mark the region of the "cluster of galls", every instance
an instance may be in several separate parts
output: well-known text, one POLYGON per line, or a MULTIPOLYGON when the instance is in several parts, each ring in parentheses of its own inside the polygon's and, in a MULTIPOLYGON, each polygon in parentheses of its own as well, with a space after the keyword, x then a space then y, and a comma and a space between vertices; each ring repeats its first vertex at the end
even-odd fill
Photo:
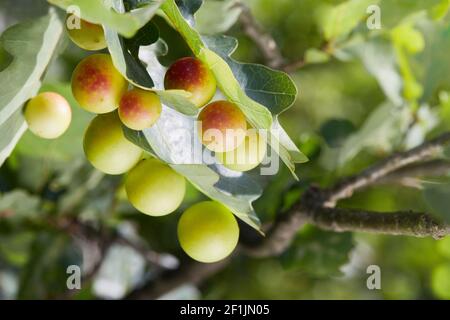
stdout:
MULTIPOLYGON (((95 168, 107 174, 122 174, 128 172, 125 182, 125 188, 129 201, 137 210, 152 216, 163 216, 175 211, 182 203, 185 193, 186 183, 184 178, 167 165, 156 159, 144 158, 142 150, 125 138, 122 128, 122 124, 134 130, 143 130, 155 124, 161 114, 162 106, 158 95, 151 91, 135 88, 129 89, 129 83, 115 68, 110 54, 93 54, 82 60, 74 70, 72 78, 72 92, 76 100, 82 108, 97 115, 89 125, 85 133, 83 145, 86 157, 95 168)), ((263 137, 258 135, 257 139, 249 139, 248 125, 244 115, 236 105, 227 101, 216 101, 209 103, 216 91, 216 80, 211 71, 199 59, 187 57, 174 62, 168 69, 164 79, 165 90, 174 89, 185 90, 191 94, 188 99, 201 110, 198 117, 202 127, 199 133, 203 144, 215 153, 218 160, 231 170, 246 171, 258 166, 265 154, 267 145, 263 137), (212 131, 217 134, 207 134, 212 131)), ((192 206, 183 213, 178 224, 178 236, 181 246, 188 255, 201 262, 213 262, 223 259, 233 251, 238 242, 239 230, 235 217, 226 207, 215 201, 205 201, 192 206)), ((65 132, 71 122, 71 108, 63 97, 55 93, 45 92, 28 101, 25 111, 25 117, 31 131, 38 136, 45 138, 56 138, 65 132)), ((106 48, 103 27, 81 20, 80 29, 68 29, 68 34, 74 43, 85 50, 100 50, 106 48)), ((69 14, 68 19, 74 18, 69 14)))

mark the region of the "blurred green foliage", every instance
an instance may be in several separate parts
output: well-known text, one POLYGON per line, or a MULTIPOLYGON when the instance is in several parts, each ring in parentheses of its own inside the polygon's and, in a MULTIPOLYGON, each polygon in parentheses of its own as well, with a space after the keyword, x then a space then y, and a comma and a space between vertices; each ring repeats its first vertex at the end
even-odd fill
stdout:
MULTIPOLYGON (((269 221, 279 214, 283 214, 310 184, 330 185, 340 177, 357 172, 393 151, 413 147, 428 137, 450 128, 450 61, 448 57, 450 46, 448 0, 390 0, 368 1, 346 0, 248 0, 243 2, 250 7, 258 22, 274 37, 287 61, 296 61, 304 57, 307 65, 291 74, 299 89, 299 96, 293 107, 280 116, 281 122, 311 162, 297 166, 300 182, 295 182, 284 166, 276 176, 258 178, 265 187, 263 195, 254 205, 262 221, 269 221), (367 5, 376 3, 381 7, 381 29, 370 30, 366 27, 367 5)), ((41 141, 27 133, 21 140, 13 154, 0 170, 0 298, 51 298, 64 292, 66 264, 80 263, 80 247, 63 234, 57 233, 45 224, 46 219, 66 215, 114 228, 132 226, 136 236, 154 250, 185 258, 178 245, 175 232, 179 214, 189 205, 205 197, 190 186, 186 201, 176 214, 157 219, 137 213, 123 198, 122 177, 106 177, 93 170, 82 158, 81 139, 89 115, 78 108, 69 90, 71 71, 86 54, 67 41, 65 51, 52 65, 46 76, 44 90, 54 90, 68 98, 74 110, 74 121, 69 132, 54 142, 41 141)), ((201 286, 202 298, 269 299, 406 299, 432 298, 450 299, 450 241, 374 235, 329 233, 308 227, 300 231, 292 246, 282 256, 268 259, 237 258, 227 269, 201 286), (372 264, 380 265, 382 272, 382 290, 368 290, 366 267, 372 264)), ((436 180, 424 177, 427 192, 398 185, 382 185, 371 188, 343 202, 341 206, 383 211, 406 209, 425 210, 437 208, 436 212, 448 216, 448 175, 436 180)), ((0 3, 0 31, 15 22, 45 13, 47 5, 44 1, 7 0, 0 3)), ((239 39, 239 46, 233 57, 241 61, 264 63, 261 53, 237 24, 230 26, 214 26, 239 39)), ((166 65, 178 57, 190 54, 182 40, 160 16, 154 19, 170 51, 160 61, 166 65)), ((0 71, 8 62, 8 56, 0 50, 0 71)), ((155 270, 147 266, 143 278, 150 278, 155 270)), ((242 237, 253 236, 252 231, 242 227, 242 237)), ((79 297, 90 298, 89 293, 79 297)))

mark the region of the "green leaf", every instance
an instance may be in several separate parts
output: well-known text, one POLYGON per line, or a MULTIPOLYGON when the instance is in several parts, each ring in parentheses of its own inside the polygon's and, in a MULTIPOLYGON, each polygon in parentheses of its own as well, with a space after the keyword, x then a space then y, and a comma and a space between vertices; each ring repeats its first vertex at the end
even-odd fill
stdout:
POLYGON ((419 61, 421 66, 419 79, 424 89, 422 99, 422 101, 429 101, 441 90, 445 88, 448 90, 450 89, 450 73, 447 71, 450 67, 450 62, 446 53, 450 50, 450 21, 443 21, 439 24, 423 23, 421 25, 421 30, 424 36, 426 45, 424 51, 417 55, 415 62, 419 61))
POLYGON ((117 32, 125 37, 130 38, 134 36, 136 32, 148 23, 162 4, 163 0, 150 0, 146 1, 146 5, 132 12, 126 13, 118 13, 111 9, 112 2, 116 2, 119 0, 110 0, 106 1, 96 0, 48 0, 48 2, 65 10, 76 7, 80 14, 81 18, 92 23, 101 24, 117 32))
POLYGON ((157 157, 154 152, 145 135, 142 131, 139 131, 133 130, 123 125, 122 127, 125 137, 130 141, 136 145, 139 146, 153 157, 157 157))
POLYGON ((423 194, 426 202, 431 209, 432 213, 443 219, 445 222, 450 223, 450 210, 449 212, 450 204, 450 183, 446 182, 442 183, 437 182, 435 183, 423 183, 424 188, 423 190, 423 194))
POLYGON ((241 63, 236 61, 230 57, 237 48, 238 44, 237 39, 227 36, 203 36, 202 38, 208 48, 215 52, 228 64, 232 71, 234 76, 249 97, 263 105, 269 109, 271 113, 276 115, 281 113, 291 106, 295 101, 298 93, 297 88, 289 75, 283 72, 269 68, 263 65, 247 63, 241 63))
POLYGON ((141 8, 147 5, 153 1, 154 0, 123 0, 123 3, 125 7, 127 12, 132 10, 135 9, 141 8))
POLYGON ((407 0, 382 0, 380 5, 382 24, 384 28, 391 28, 406 21, 407 20, 411 20, 411 16, 420 16, 417 14, 426 10, 430 10, 441 2, 441 0, 417 0, 413 1, 407 0))
POLYGON ((404 23, 394 28, 391 32, 391 37, 394 43, 395 43, 406 49, 409 54, 414 54, 422 51, 425 45, 423 36, 421 32, 415 29, 413 25, 408 23, 404 23))
POLYGON ((125 38, 124 38, 111 29, 106 28, 106 37, 108 44, 108 49, 110 52, 115 66, 127 79, 130 82, 134 85, 146 89, 154 88, 154 84, 153 80, 147 72, 146 68, 143 64, 137 57, 139 50, 139 46, 136 42, 130 43, 133 46, 127 47, 128 43, 125 38))
POLYGON ((339 163, 342 165, 355 156, 361 151, 366 148, 371 148, 390 152, 396 144, 400 141, 402 134, 406 131, 411 119, 411 113, 410 109, 404 106, 400 107, 396 107, 389 102, 385 102, 373 111, 368 117, 360 129, 348 137, 340 149, 339 158, 339 163))
POLYGON ((395 105, 399 106, 403 104, 403 98, 402 94, 403 84, 403 80, 399 72, 397 63, 396 54, 392 43, 387 40, 379 37, 369 41, 361 41, 362 39, 355 41, 340 51, 336 56, 346 61, 350 56, 359 58, 362 62, 367 70, 377 81, 387 98, 395 105))
POLYGON ((391 32, 391 37, 394 47, 398 64, 403 81, 403 95, 406 101, 410 101, 411 105, 416 106, 417 99, 421 97, 423 90, 422 86, 417 81, 415 78, 410 61, 409 56, 417 53, 423 50, 425 44, 424 43, 423 35, 410 24, 405 23, 397 26, 391 32))
POLYGON ((11 63, 12 59, 11 55, 7 52, 3 49, 5 48, 0 47, 0 73, 4 69, 11 63))
POLYGON ((325 5, 319 10, 318 17, 319 23, 327 40, 334 39, 347 35, 352 30, 360 23, 367 14, 366 11, 370 5, 378 4, 379 0, 348 0, 335 6, 325 5))
POLYGON ((4 32, 0 39, 0 46, 13 57, 9 65, 0 72, 0 165, 4 162, 27 127, 22 116, 21 108, 26 101, 34 96, 38 91, 41 84, 41 79, 57 49, 59 41, 63 32, 63 28, 62 24, 54 10, 51 10, 47 16, 15 25, 4 32))
POLYGON ((204 1, 202 0, 176 0, 176 3, 179 8, 180 11, 183 16, 190 24, 194 24, 194 15, 200 8, 203 5, 204 1))
POLYGON ((269 140, 273 149, 280 157, 289 169, 295 178, 298 179, 295 173, 295 163, 304 163, 309 161, 308 157, 301 152, 289 136, 285 130, 281 125, 278 119, 278 115, 274 119, 273 125, 270 131, 271 136, 269 140))
POLYGON ((130 52, 134 57, 138 57, 139 51, 140 46, 147 46, 152 44, 156 42, 159 38, 159 30, 157 26, 151 21, 150 21, 136 33, 136 35, 130 39, 124 39, 127 47, 130 52))
POLYGON ((40 199, 36 196, 30 195, 26 191, 17 189, 10 192, 6 193, 0 195, 0 212, 2 212, 4 216, 10 218, 14 220, 19 220, 23 218, 29 218, 37 215, 39 212, 40 199))
POLYGON ((450 8, 450 1, 448 0, 441 0, 440 2, 433 7, 429 9, 429 13, 432 18, 432 19, 437 20, 443 19, 447 14, 450 8))
POLYGON ((342 274, 340 268, 349 261, 349 255, 354 246, 353 238, 351 233, 339 233, 324 231, 314 227, 307 227, 298 235, 286 253, 282 256, 281 261, 286 268, 306 271, 308 274, 321 277, 337 276, 342 274))
POLYGON ((27 126, 24 120, 21 108, 18 108, 6 121, 0 125, 0 165, 2 165, 12 152, 19 140, 27 129, 27 126))
POLYGON ((202 34, 209 35, 222 33, 227 31, 232 26, 233 26, 238 19, 242 11, 241 6, 237 5, 240 1, 236 0, 226 0, 224 1, 210 0, 205 2, 201 8, 195 13, 195 28, 202 34))
POLYGON ((213 73, 222 92, 227 98, 231 102, 237 105, 245 115, 247 119, 254 128, 261 129, 270 129, 272 122, 272 117, 270 111, 265 107, 249 98, 240 86, 240 84, 234 76, 230 66, 218 55, 213 51, 204 47, 203 47, 198 54, 198 58, 207 64, 213 73))

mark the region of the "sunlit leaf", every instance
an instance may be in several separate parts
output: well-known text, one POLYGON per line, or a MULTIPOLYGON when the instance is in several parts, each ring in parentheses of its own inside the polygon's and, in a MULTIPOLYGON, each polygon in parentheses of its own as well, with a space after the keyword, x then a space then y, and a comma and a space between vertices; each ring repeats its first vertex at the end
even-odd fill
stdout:
POLYGON ((347 34, 360 23, 367 14, 367 8, 371 5, 377 4, 380 0, 347 0, 335 6, 329 5, 324 5, 318 13, 318 17, 319 23, 323 31, 325 38, 328 40, 343 36, 347 34))
POLYGON ((92 23, 101 24, 108 27, 126 37, 130 38, 134 36, 138 30, 142 28, 154 15, 162 3, 162 0, 148 0, 143 7, 128 13, 118 13, 111 9, 111 2, 117 2, 117 0, 102 1, 100 0, 48 0, 48 2, 65 10, 68 10, 76 8, 76 13, 80 14, 81 18, 92 23))
POLYGON ((195 15, 195 28, 202 34, 216 34, 225 32, 232 26, 233 26, 238 19, 242 11, 241 7, 238 4, 238 0, 228 0, 224 1, 208 0, 200 8, 195 15))

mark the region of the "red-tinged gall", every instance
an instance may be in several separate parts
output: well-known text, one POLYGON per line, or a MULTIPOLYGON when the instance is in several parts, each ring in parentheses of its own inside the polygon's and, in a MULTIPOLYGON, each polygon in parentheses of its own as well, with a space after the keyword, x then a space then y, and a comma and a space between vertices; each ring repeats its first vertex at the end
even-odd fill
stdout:
POLYGON ((136 88, 124 94, 120 100, 118 112, 121 120, 128 128, 135 130, 142 130, 151 127, 158 119, 161 113, 162 107, 159 97, 153 92, 136 88))
POLYGON ((197 59, 192 57, 185 57, 174 62, 169 68, 166 73, 164 80, 165 90, 173 89, 184 90, 192 94, 188 99, 199 108, 203 106, 211 100, 216 91, 216 81, 214 76, 207 66, 197 59))
POLYGON ((72 91, 75 98, 82 108, 90 112, 101 114, 110 112, 114 110, 118 107, 120 99, 127 90, 128 84, 124 77, 116 70, 109 54, 94 54, 82 60, 75 69, 72 76, 72 91))
POLYGON ((203 108, 198 117, 199 125, 199 132, 202 143, 209 149, 216 152, 226 152, 236 149, 245 139, 247 124, 245 117, 241 110, 234 104, 227 101, 215 101, 203 108))

